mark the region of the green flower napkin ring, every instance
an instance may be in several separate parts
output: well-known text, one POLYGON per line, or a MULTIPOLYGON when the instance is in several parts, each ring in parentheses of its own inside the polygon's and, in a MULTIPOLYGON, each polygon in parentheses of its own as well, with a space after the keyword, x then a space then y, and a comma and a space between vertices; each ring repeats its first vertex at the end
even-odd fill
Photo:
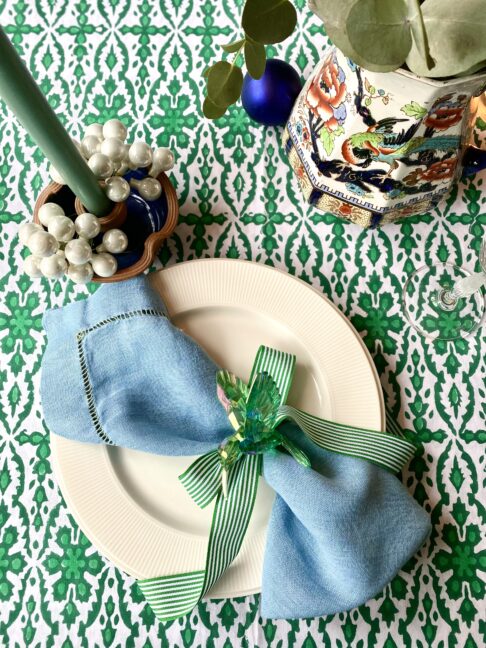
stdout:
POLYGON ((219 398, 235 431, 219 448, 201 456, 180 476, 180 480, 198 506, 205 507, 216 498, 211 527, 205 569, 193 572, 141 580, 138 584, 159 620, 168 621, 189 613, 231 564, 240 550, 252 513, 262 468, 262 455, 282 450, 288 452, 298 463, 307 468, 311 467, 309 457, 278 428, 285 419, 295 422, 305 435, 321 448, 371 462, 391 472, 397 472, 415 453, 415 445, 406 439, 397 424, 388 416, 387 423, 391 433, 362 429, 330 422, 285 404, 292 380, 295 366, 295 356, 263 346, 258 351, 248 385, 232 374, 224 370, 217 373, 217 389, 219 398))

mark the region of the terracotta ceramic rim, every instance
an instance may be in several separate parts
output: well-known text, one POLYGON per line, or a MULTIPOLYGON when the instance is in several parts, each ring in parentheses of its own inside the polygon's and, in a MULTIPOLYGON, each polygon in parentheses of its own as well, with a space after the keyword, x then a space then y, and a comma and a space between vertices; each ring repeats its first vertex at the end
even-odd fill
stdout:
MULTIPOLYGON (((117 271, 112 277, 93 277, 92 281, 98 283, 108 283, 121 281, 132 278, 144 272, 153 262, 162 244, 172 233, 177 225, 179 211, 178 200, 174 187, 165 173, 161 173, 157 178, 161 184, 167 200, 167 216, 166 221, 162 229, 149 235, 145 241, 143 255, 137 262, 127 268, 117 271)), ((39 223, 38 212, 41 206, 47 202, 50 197, 58 193, 65 186, 58 183, 53 182, 44 188, 38 197, 34 209, 34 222, 39 223)), ((116 224, 113 214, 119 219, 126 215, 126 207, 124 203, 119 203, 109 215, 99 220, 105 221, 104 228, 109 223, 112 227, 116 224)), ((76 214, 87 212, 77 197, 75 203, 76 214)))

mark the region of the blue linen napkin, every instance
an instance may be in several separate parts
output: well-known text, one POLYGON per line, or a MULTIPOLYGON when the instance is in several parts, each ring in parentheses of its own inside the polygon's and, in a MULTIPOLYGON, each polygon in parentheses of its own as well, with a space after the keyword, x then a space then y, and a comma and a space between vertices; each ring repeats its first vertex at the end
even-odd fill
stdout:
MULTIPOLYGON (((143 276, 126 282, 104 285, 88 299, 46 313, 43 321, 49 339, 42 366, 41 395, 47 426, 56 434, 87 443, 109 443, 157 454, 190 455, 208 453, 234 432, 216 395, 216 366, 195 342, 169 322, 164 304, 143 276)), ((430 531, 429 517, 394 476, 375 464, 320 449, 291 424, 285 424, 286 433, 310 457, 312 469, 305 468, 283 452, 264 454, 264 477, 277 493, 269 524, 264 561, 261 606, 262 616, 269 618, 292 618, 318 616, 350 609, 377 595, 424 542, 430 531)))

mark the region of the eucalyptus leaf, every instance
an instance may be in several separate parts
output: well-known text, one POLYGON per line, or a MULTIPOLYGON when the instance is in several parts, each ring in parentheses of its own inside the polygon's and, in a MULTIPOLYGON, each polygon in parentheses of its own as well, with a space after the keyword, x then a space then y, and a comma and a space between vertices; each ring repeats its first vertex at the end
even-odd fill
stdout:
POLYGON ((394 70, 403 64, 412 47, 412 37, 407 4, 406 0, 360 0, 352 6, 346 21, 346 27, 349 40, 353 48, 359 56, 357 63, 372 70, 371 65, 389 66, 389 70, 394 70))
POLYGON ((207 97, 206 97, 203 104, 203 113, 207 119, 217 119, 225 114, 227 107, 225 106, 220 106, 214 103, 207 97))
POLYGON ((225 52, 230 53, 235 53, 239 51, 243 46, 245 43, 245 39, 241 39, 231 43, 223 45, 221 45, 221 47, 225 52))
POLYGON ((308 0, 309 8, 322 20, 327 34, 333 43, 349 58, 361 66, 376 72, 386 72, 391 70, 390 65, 381 65, 373 64, 364 57, 359 56, 351 44, 349 40, 346 24, 347 18, 352 8, 359 0, 308 0))
POLYGON ((411 26, 413 44, 416 46, 422 57, 425 61, 429 69, 433 67, 434 61, 430 54, 428 38, 420 5, 421 4, 420 0, 408 0, 410 26, 411 26))
POLYGON ((243 75, 240 68, 225 61, 220 61, 211 67, 207 81, 207 90, 208 96, 212 103, 222 107, 227 107, 237 101, 241 93, 243 81, 243 75))
POLYGON ((260 79, 265 71, 266 61, 266 57, 265 46, 262 44, 248 39, 245 43, 245 50, 244 48, 246 66, 249 74, 253 79, 260 79))
POLYGON ((430 53, 436 64, 430 69, 415 42, 407 58, 408 67, 417 75, 437 78, 462 75, 474 72, 481 68, 486 60, 486 3, 482 0, 469 0, 461 2, 457 0, 425 0, 421 7, 425 28, 427 33, 430 53))
POLYGON ((274 44, 284 41, 293 31, 297 22, 297 15, 294 5, 288 0, 247 0, 243 11, 242 20, 242 26, 246 34, 253 40, 263 44, 274 44))

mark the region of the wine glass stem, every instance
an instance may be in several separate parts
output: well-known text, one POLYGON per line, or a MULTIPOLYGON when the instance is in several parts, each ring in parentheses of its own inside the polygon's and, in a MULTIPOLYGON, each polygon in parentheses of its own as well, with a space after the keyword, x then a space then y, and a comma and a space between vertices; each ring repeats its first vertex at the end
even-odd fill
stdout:
POLYGON ((458 300, 462 297, 466 297, 470 296, 481 289, 484 286, 486 286, 486 273, 481 272, 462 278, 455 282, 455 283, 451 290, 445 289, 440 290, 437 296, 438 305, 444 310, 448 311, 452 310, 456 307, 458 300))
POLYGON ((451 311, 456 307, 459 296, 454 294, 454 290, 440 289, 437 296, 437 302, 440 308, 445 311, 451 311))

